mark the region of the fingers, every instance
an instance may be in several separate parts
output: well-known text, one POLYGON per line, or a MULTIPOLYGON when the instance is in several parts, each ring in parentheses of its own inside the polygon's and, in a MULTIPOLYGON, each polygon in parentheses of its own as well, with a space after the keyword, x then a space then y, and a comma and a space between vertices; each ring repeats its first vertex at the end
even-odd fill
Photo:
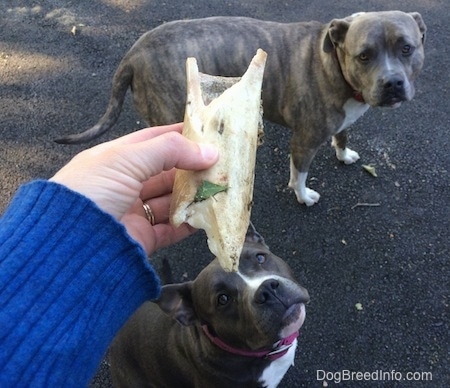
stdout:
POLYGON ((183 224, 176 228, 170 224, 158 224, 154 226, 155 239, 155 243, 154 248, 155 250, 170 246, 184 239, 197 231, 197 229, 193 228, 187 224, 183 224))
POLYGON ((121 221, 132 238, 141 244, 147 254, 150 255, 155 251, 161 248, 169 246, 187 237, 197 230, 187 224, 183 224, 178 227, 171 225, 168 220, 168 202, 170 202, 170 195, 164 197, 145 201, 149 204, 154 215, 155 224, 152 226, 147 218, 142 205, 142 201, 134 206, 135 210, 127 213, 122 217, 121 221))
POLYGON ((172 192, 173 185, 175 177, 175 171, 177 170, 173 169, 166 172, 162 172, 162 173, 150 178, 150 179, 143 183, 143 186, 140 194, 140 198, 147 199, 157 197, 172 192))
MULTIPOLYGON (((153 198, 142 202, 149 206, 152 214, 153 214, 154 220, 153 224, 155 225, 159 223, 163 223, 168 222, 170 213, 171 194, 166 194, 166 195, 153 198)), ((148 219, 147 214, 143 206, 141 204, 141 209, 139 209, 139 214, 141 214, 148 219)))
POLYGON ((183 129, 183 123, 174 124, 154 127, 145 128, 121 137, 104 144, 115 145, 121 145, 137 143, 149 140, 165 133, 172 132, 176 132, 181 133, 183 129))
MULTIPOLYGON (((200 170, 210 168, 218 159, 218 150, 212 145, 197 143, 187 139, 180 134, 182 128, 181 124, 149 128, 128 135, 110 142, 102 144, 82 152, 74 157, 71 162, 58 172, 61 178, 63 169, 67 174, 66 180, 70 181, 72 177, 80 177, 82 181, 95 175, 107 177, 112 180, 124 180, 129 179, 139 181, 141 184, 164 171, 170 170, 174 167, 189 170, 200 170)), ((171 174, 159 179, 159 183, 167 186, 170 182, 171 174)))
POLYGON ((154 139, 155 145, 156 151, 153 157, 147 153, 149 164, 155 164, 163 162, 162 170, 166 171, 175 167, 180 169, 193 170, 201 170, 211 167, 218 159, 218 151, 213 145, 197 143, 187 139, 180 134, 175 132, 169 132, 154 139))
POLYGON ((163 171, 168 171, 175 167, 180 169, 193 170, 202 170, 210 167, 219 160, 218 150, 212 145, 197 143, 187 139, 177 132, 169 131, 151 139, 137 143, 117 146, 110 150, 110 155, 114 155, 117 160, 111 160, 110 163, 116 162, 121 163, 126 167, 128 175, 142 182, 146 181, 151 177, 156 175, 163 171))

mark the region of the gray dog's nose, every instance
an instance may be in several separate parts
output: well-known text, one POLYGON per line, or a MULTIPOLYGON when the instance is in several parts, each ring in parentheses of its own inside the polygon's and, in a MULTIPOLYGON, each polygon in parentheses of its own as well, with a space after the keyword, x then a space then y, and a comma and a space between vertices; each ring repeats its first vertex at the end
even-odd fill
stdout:
POLYGON ((402 78, 398 77, 393 77, 385 81, 383 87, 385 91, 388 91, 397 92, 402 90, 404 85, 404 81, 402 78))

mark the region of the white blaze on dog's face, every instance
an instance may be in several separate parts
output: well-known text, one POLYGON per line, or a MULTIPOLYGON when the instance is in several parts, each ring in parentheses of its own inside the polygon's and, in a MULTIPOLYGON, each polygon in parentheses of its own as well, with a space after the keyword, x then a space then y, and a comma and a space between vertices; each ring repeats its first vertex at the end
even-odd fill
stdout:
POLYGON ((415 91, 413 82, 421 69, 424 58, 424 49, 423 44, 426 27, 419 13, 408 13, 393 11, 395 12, 372 13, 370 12, 357 14, 345 19, 336 19, 330 23, 330 35, 334 43, 344 77, 347 81, 357 92, 361 93, 365 101, 372 106, 399 107, 403 101, 409 101, 413 98, 415 91))

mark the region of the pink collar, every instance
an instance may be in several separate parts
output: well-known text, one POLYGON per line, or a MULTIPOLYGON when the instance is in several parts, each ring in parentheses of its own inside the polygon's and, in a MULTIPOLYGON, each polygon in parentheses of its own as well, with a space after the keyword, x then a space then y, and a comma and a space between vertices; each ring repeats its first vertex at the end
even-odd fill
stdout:
POLYGON ((255 351, 235 348, 227 344, 220 339, 216 336, 211 333, 207 325, 205 323, 202 328, 206 336, 217 346, 223 350, 233 354, 248 357, 260 358, 264 358, 268 359, 272 361, 284 356, 292 345, 295 339, 298 337, 299 333, 298 330, 289 336, 278 341, 274 344, 272 349, 266 350, 261 350, 255 351))

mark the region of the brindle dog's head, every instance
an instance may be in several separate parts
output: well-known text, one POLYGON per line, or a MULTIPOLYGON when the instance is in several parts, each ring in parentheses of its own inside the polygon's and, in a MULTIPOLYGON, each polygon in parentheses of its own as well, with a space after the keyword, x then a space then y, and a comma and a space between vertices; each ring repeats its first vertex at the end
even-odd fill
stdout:
POLYGON ((408 101, 413 98, 415 91, 413 82, 421 70, 424 60, 424 43, 426 28, 425 24, 420 14, 416 12, 408 13, 397 11, 359 13, 343 19, 335 19, 330 22, 323 46, 324 51, 330 53, 335 52, 339 61, 344 78, 356 92, 361 93, 366 103, 373 106, 399 107, 402 101, 408 101))
POLYGON ((248 231, 245 244, 241 255, 238 272, 225 272, 219 265, 217 259, 212 262, 191 282, 164 286, 160 297, 157 302, 164 311, 185 325, 207 325, 210 332, 231 346, 252 350, 270 347, 278 340, 285 338, 299 330, 305 318, 305 305, 309 300, 308 292, 296 282, 291 269, 283 260, 272 253, 252 224, 248 231))

